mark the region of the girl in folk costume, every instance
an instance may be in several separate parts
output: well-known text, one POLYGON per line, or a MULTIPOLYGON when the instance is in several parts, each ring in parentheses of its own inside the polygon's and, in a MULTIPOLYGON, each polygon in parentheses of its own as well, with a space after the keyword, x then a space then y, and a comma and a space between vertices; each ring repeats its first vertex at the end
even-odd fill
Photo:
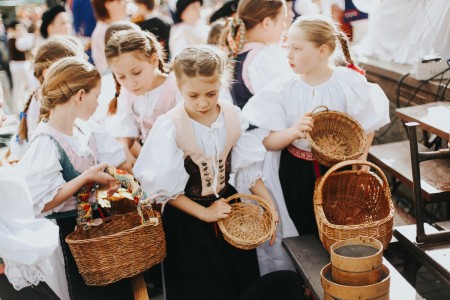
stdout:
POLYGON ((146 192, 152 194, 159 194, 158 200, 166 203, 163 213, 163 223, 166 236, 167 256, 163 264, 166 292, 166 299, 235 299, 251 282, 259 277, 259 273, 255 250, 246 251, 235 248, 224 240, 217 229, 215 222, 227 216, 231 208, 223 199, 235 193, 235 188, 228 183, 230 173, 235 173, 238 188, 248 188, 254 193, 266 199, 272 199, 261 179, 263 162, 265 151, 260 142, 252 135, 245 132, 248 126, 237 107, 218 101, 220 85, 225 83, 228 71, 225 54, 218 49, 211 46, 197 46, 184 49, 174 60, 174 70, 178 86, 185 101, 158 118, 145 144, 133 170, 146 192))
POLYGON ((222 42, 228 49, 231 56, 235 58, 236 62, 234 69, 234 76, 235 82, 231 87, 231 93, 235 104, 242 109, 250 97, 278 77, 292 72, 289 67, 285 52, 279 45, 284 30, 288 21, 288 16, 284 0, 263 1, 257 0, 241 0, 238 5, 237 11, 238 17, 228 19, 222 38, 222 42))
POLYGON ((290 28, 288 34, 289 51, 288 56, 289 62, 295 74, 286 76, 277 80, 249 100, 243 112, 251 123, 270 132, 263 142, 267 150, 282 150, 279 168, 279 176, 288 212, 300 234, 318 233, 313 208, 313 192, 315 179, 325 170, 314 159, 310 151, 310 146, 306 138, 305 131, 311 131, 313 126, 311 111, 322 104, 330 109, 347 113, 359 122, 367 133, 368 141, 365 152, 360 159, 366 159, 375 131, 389 122, 388 100, 378 85, 368 83, 362 72, 354 64, 349 52, 349 46, 345 34, 337 30, 333 23, 319 16, 298 18, 290 28), (339 43, 349 67, 335 67, 331 65, 330 57, 339 43))
POLYGON ((89 119, 97 107, 97 99, 100 89, 100 75, 96 69, 81 57, 69 57, 59 60, 50 67, 41 88, 42 96, 41 115, 44 121, 39 124, 25 154, 18 164, 16 168, 24 174, 32 196, 34 213, 38 216, 44 216, 55 220, 60 230, 60 241, 64 258, 69 291, 71 299, 102 299, 106 298, 131 299, 132 295, 130 284, 126 281, 122 281, 103 287, 87 286, 79 273, 73 257, 65 240, 66 236, 73 231, 77 222, 77 197, 81 199, 86 193, 91 203, 95 197, 94 193, 89 193, 94 183, 109 185, 115 184, 114 178, 103 171, 109 161, 110 155, 99 151, 97 145, 106 141, 96 141, 94 135, 86 135, 75 123, 76 118, 83 120, 89 119))
MULTIPOLYGON (((75 56, 83 57, 84 53, 75 45, 70 41, 62 37, 52 37, 41 45, 36 54, 34 62, 34 75, 42 85, 46 71, 52 63, 64 57, 75 56)), ((30 96, 24 107, 22 112, 20 114, 20 122, 17 135, 13 137, 11 144, 11 154, 19 159, 23 156, 34 131, 39 121, 40 104, 41 98, 39 94, 39 89, 36 89, 30 96)))
MULTIPOLYGON (((0 193, 2 197, 0 204, 0 209, 2 213, 0 217, 0 238, 1 242, 0 249, 0 299, 35 300, 56 300, 61 298, 46 283, 48 275, 52 273, 52 268, 48 259, 58 246, 58 227, 47 220, 35 219, 31 198, 24 179, 18 172, 6 163, 0 161, 0 193)), ((0 128, 6 117, 3 112, 3 92, 0 86, 0 128)))
MULTIPOLYGON (((73 56, 80 57, 87 57, 74 39, 70 37, 64 36, 57 36, 51 38, 44 42, 38 50, 35 58, 34 69, 34 74, 41 86, 45 78, 48 68, 55 62, 65 57, 69 57, 73 56)), ((13 139, 11 143, 11 154, 16 158, 20 159, 24 154, 33 135, 34 131, 40 120, 39 118, 41 105, 41 96, 38 88, 32 94, 28 100, 20 115, 20 122, 17 135, 13 139)), ((103 129, 91 120, 87 122, 77 119, 77 124, 83 128, 86 134, 91 133, 95 135, 97 140, 108 141, 99 145, 99 151, 110 155, 110 162, 115 165, 119 165, 123 170, 130 169, 126 163, 120 164, 124 161, 125 153, 123 145, 115 141, 115 139, 103 129)))
MULTIPOLYGON (((163 64, 164 56, 162 48, 153 34, 144 31, 128 30, 114 33, 107 44, 105 52, 107 59, 116 80, 116 94, 109 106, 109 116, 105 121, 105 128, 120 141, 130 149, 136 139, 145 141, 157 117, 165 113, 175 106, 177 89, 174 75, 166 75, 163 64), (129 95, 118 100, 117 98, 122 92, 121 87, 123 87, 129 95)), ((139 154, 140 146, 135 156, 139 154)))
MULTIPOLYGON (((251 97, 278 77, 292 73, 286 57, 286 51, 279 46, 283 32, 286 30, 286 24, 292 22, 292 15, 287 13, 286 5, 284 0, 265 1, 255 0, 241 0, 237 7, 238 18, 228 19, 222 39, 224 44, 228 47, 230 55, 235 58, 234 75, 235 81, 230 90, 235 104, 242 109, 251 97)), ((294 225, 290 219, 281 217, 277 232, 278 237, 272 248, 266 243, 257 249, 261 274, 265 274, 279 270, 296 270, 281 243, 281 236, 287 237, 298 235, 294 225)), ((281 216, 287 215, 280 184, 277 176, 280 152, 267 151, 264 163, 264 181, 277 202, 279 212, 281 216)), ((258 129, 253 129, 252 133, 262 140, 265 132, 258 129)))

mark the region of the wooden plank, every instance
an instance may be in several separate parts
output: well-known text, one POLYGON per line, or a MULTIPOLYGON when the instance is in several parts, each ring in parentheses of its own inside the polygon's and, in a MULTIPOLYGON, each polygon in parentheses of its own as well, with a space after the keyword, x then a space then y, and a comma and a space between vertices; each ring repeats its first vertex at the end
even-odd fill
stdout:
MULTIPOLYGON (((371 146, 369 152, 368 159, 377 165, 390 173, 408 187, 412 189, 413 187, 411 160, 409 144, 408 140, 405 141, 371 146)), ((445 201, 450 199, 450 173, 450 160, 442 159, 422 162, 420 165, 422 195, 425 200, 430 202, 445 201)), ((418 144, 420 152, 429 151, 424 145, 418 144)))
POLYGON ((149 300, 149 297, 147 291, 146 285, 144 279, 143 274, 139 274, 131 278, 131 280, 134 296, 134 300, 149 300))
MULTIPOLYGON (((411 254, 424 266, 431 272, 448 288, 450 288, 450 240, 447 244, 435 246, 418 245, 416 242, 416 225, 408 225, 395 228, 393 234, 404 247, 411 254)), ((429 234, 437 232, 439 231, 425 222, 425 233, 429 234)))
MULTIPOLYGON (((330 262, 329 254, 323 247, 320 241, 316 236, 310 235, 302 236, 287 238, 283 239, 283 244, 294 263, 301 276, 303 277, 307 285, 318 299, 324 299, 324 292, 321 283, 320 271, 324 266, 330 262)), ((416 291, 390 263, 383 257, 383 262, 390 271, 391 276, 389 296, 390 299, 423 299, 416 291)))
POLYGON ((396 110, 396 115, 405 122, 418 122, 421 128, 431 133, 435 134, 445 140, 449 140, 450 130, 450 101, 441 101, 426 104, 400 108, 396 110))

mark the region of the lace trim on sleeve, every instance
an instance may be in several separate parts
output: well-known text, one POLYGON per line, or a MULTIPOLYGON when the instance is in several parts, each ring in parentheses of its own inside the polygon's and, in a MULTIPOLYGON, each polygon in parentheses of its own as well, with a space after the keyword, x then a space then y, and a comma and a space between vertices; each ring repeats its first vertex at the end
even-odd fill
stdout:
POLYGON ((50 274, 53 270, 48 259, 38 264, 32 265, 27 265, 16 263, 5 259, 5 273, 9 281, 17 291, 25 287, 32 285, 37 285, 39 282, 44 281, 48 274, 50 274))

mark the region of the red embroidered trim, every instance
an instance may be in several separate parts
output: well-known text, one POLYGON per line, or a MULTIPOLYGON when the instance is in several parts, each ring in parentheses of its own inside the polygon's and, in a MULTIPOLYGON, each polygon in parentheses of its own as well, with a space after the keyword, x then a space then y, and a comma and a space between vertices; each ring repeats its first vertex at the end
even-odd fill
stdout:
POLYGON ((314 160, 313 155, 311 152, 305 151, 298 148, 292 145, 290 145, 286 148, 289 152, 289 153, 298 158, 303 160, 312 161, 314 160))

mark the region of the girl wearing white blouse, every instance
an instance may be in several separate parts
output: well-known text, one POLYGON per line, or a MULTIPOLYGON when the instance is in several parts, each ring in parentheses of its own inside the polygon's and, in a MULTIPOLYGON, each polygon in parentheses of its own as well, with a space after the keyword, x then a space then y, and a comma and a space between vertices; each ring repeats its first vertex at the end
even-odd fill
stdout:
MULTIPOLYGON (((174 76, 170 76, 165 72, 163 63, 165 57, 162 47, 152 33, 136 30, 126 30, 114 33, 106 45, 105 53, 116 82, 116 94, 114 99, 110 102, 108 116, 105 121, 105 126, 107 130, 128 148, 131 148, 137 139, 141 142, 145 141, 157 117, 165 113, 175 106, 176 102, 177 89, 174 76), (119 94, 123 92, 122 86, 127 94, 118 100, 119 94)), ((140 148, 136 151, 135 156, 139 154, 140 148)))
MULTIPOLYGON (((76 118, 83 120, 89 119, 97 107, 97 99, 100 89, 100 75, 96 69, 83 58, 75 57, 62 58, 48 69, 46 78, 41 87, 42 97, 41 116, 44 121, 37 126, 33 137, 25 154, 16 167, 25 177, 32 196, 34 213, 38 216, 45 216, 50 219, 54 219, 60 230, 60 243, 63 252, 70 297, 72 299, 103 299, 107 297, 113 299, 132 299, 132 292, 129 282, 122 281, 103 287, 87 286, 79 273, 71 252, 65 240, 66 236, 74 230, 77 217, 77 200, 76 196, 80 190, 95 183, 110 185, 115 185, 115 179, 103 171, 109 161, 110 156, 98 150, 97 144, 105 141, 96 141, 94 135, 86 134, 84 128, 78 127, 75 123, 76 118)), ((90 202, 94 200, 95 194, 90 192, 90 202)))
POLYGON ((283 33, 286 29, 288 18, 286 4, 284 0, 263 1, 257 0, 240 0, 237 9, 237 17, 228 19, 222 38, 222 43, 227 46, 230 55, 236 59, 233 77, 235 81, 232 85, 230 91, 235 104, 242 109, 249 99, 253 95, 275 79, 281 76, 292 73, 289 66, 285 51, 279 45, 283 33))
POLYGON ((290 65, 295 74, 281 78, 265 88, 249 100, 243 111, 249 122, 267 131, 267 136, 263 142, 266 148, 273 151, 282 150, 279 166, 279 176, 288 212, 299 234, 318 233, 313 210, 313 192, 315 179, 325 170, 313 158, 304 131, 312 131, 313 124, 310 112, 317 106, 324 105, 330 109, 345 112, 360 122, 368 137, 368 143, 361 159, 366 159, 375 131, 389 122, 389 113, 388 100, 378 85, 368 83, 361 70, 354 66, 349 52, 347 39, 344 33, 338 31, 330 21, 316 16, 306 16, 296 20, 289 30, 288 35, 289 50, 288 57, 290 65), (331 67, 330 58, 336 47, 340 43, 349 67, 331 67))
POLYGON ((145 144, 133 170, 145 191, 150 194, 159 194, 158 201, 166 202, 163 213, 163 223, 166 236, 167 256, 163 264, 166 292, 166 299, 234 299, 255 279, 260 276, 255 251, 240 250, 227 243, 216 229, 215 222, 227 216, 231 208, 223 199, 235 193, 235 188, 228 183, 230 173, 235 173, 237 189, 248 188, 255 194, 267 199, 271 198, 261 179, 263 162, 265 151, 261 143, 252 135, 245 132, 248 126, 237 107, 218 101, 220 86, 226 83, 228 71, 227 59, 222 51, 211 46, 197 46, 184 49, 174 60, 174 70, 178 86, 185 101, 158 118, 145 144))

